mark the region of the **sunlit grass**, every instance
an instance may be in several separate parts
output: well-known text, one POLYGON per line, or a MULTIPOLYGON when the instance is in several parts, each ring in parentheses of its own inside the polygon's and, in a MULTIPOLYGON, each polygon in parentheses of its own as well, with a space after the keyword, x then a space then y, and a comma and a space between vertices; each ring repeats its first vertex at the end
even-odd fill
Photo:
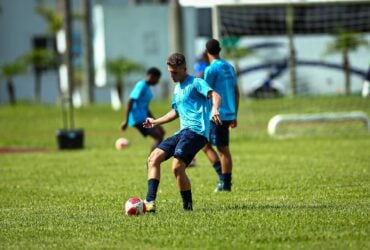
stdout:
MULTIPOLYGON (((151 143, 149 139, 143 139, 132 127, 123 135, 118 129, 123 112, 114 112, 107 106, 96 106, 76 110, 76 126, 84 128, 86 137, 85 150, 69 151, 56 151, 55 130, 62 127, 59 107, 21 105, 16 107, 0 106, 0 146, 5 147, 40 147, 48 149, 47 153, 0 154, 0 249, 97 248, 140 249, 256 249, 369 249, 370 175, 370 134, 359 124, 328 124, 328 126, 340 126, 336 129, 328 129, 325 125, 309 124, 302 126, 282 127, 281 133, 291 133, 287 138, 271 138, 266 134, 267 121, 277 113, 317 112, 361 110, 370 114, 370 105, 359 98, 321 98, 314 99, 283 99, 259 101, 243 101, 240 108, 239 127, 231 132, 231 146, 234 160, 233 189, 232 193, 212 193, 217 181, 216 175, 202 153, 197 155, 198 166, 187 170, 193 185, 194 212, 184 213, 181 209, 180 196, 170 169, 170 161, 162 165, 162 177, 157 200, 158 212, 138 217, 129 217, 122 214, 123 203, 130 197, 137 196, 144 198, 146 193, 146 170, 145 163, 151 143), (122 135, 131 141, 130 147, 122 151, 115 150, 114 141, 122 135)), ((153 111, 157 116, 166 112, 169 106, 167 102, 153 103, 153 111)), ((175 132, 178 126, 176 121, 165 126, 168 136, 175 132)))

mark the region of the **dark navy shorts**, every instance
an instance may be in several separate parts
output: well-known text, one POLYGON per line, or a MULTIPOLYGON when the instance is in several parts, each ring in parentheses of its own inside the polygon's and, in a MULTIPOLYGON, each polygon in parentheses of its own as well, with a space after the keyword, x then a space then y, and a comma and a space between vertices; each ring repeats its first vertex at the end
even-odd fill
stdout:
POLYGON ((144 128, 142 122, 141 124, 137 124, 133 126, 137 129, 138 129, 141 134, 145 137, 151 134, 152 134, 154 129, 152 128, 144 128))
POLYGON ((232 122, 233 121, 222 121, 222 125, 218 125, 211 121, 210 128, 210 141, 212 145, 219 146, 228 146, 229 144, 229 127, 232 122))
POLYGON ((168 138, 161 143, 157 147, 163 150, 166 152, 166 160, 173 156, 183 161, 188 166, 200 149, 201 150, 208 142, 207 138, 192 131, 188 129, 183 129, 179 133, 172 136, 168 138))

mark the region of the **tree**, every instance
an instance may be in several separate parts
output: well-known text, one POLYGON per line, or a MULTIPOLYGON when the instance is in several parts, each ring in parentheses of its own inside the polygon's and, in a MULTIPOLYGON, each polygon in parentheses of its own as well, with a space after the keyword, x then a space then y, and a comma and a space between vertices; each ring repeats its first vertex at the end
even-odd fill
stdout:
POLYGON ((123 95, 124 91, 124 87, 123 80, 124 77, 131 73, 138 72, 140 72, 144 70, 143 66, 135 62, 125 58, 121 57, 118 57, 120 58, 109 60, 107 62, 106 67, 109 73, 114 76, 115 80, 115 87, 120 98, 121 99, 123 95))
POLYGON ((325 53, 324 51, 324 56, 332 54, 341 53, 342 55, 342 61, 345 79, 345 91, 346 95, 350 95, 351 93, 350 68, 351 66, 349 56, 349 52, 356 51, 359 47, 364 46, 368 48, 369 44, 363 34, 353 31, 347 31, 340 29, 335 35, 334 40, 330 42, 327 46, 325 53))
MULTIPOLYGON (((82 22, 83 26, 83 37, 84 39, 82 44, 83 48, 82 50, 84 53, 84 62, 85 72, 79 72, 80 75, 83 74, 83 78, 81 80, 86 82, 80 84, 82 88, 83 92, 83 98, 84 102, 88 103, 92 103, 94 100, 94 79, 93 56, 92 40, 91 21, 91 0, 83 0, 82 2, 83 12, 75 12, 71 13, 73 20, 77 20, 82 22)), ((63 29, 63 14, 62 7, 64 3, 64 0, 57 0, 57 8, 50 7, 45 5, 41 0, 35 10, 45 21, 48 25, 47 32, 51 34, 55 39, 58 33, 63 29)), ((57 38, 55 41, 58 42, 57 38)), ((61 57, 63 55, 58 55, 61 57)))
POLYGON ((63 22, 61 14, 57 12, 58 11, 50 7, 41 4, 37 6, 35 10, 46 22, 48 26, 47 31, 53 35, 55 36, 58 31, 61 30, 63 22))
POLYGON ((48 49, 35 49, 25 55, 25 59, 27 63, 33 65, 34 70, 35 74, 35 85, 34 94, 36 102, 40 103, 41 99, 41 78, 42 72, 48 68, 53 67, 55 68, 57 64, 56 55, 54 52, 48 49))
POLYGON ((13 78, 18 75, 25 73, 27 65, 23 59, 16 59, 15 61, 7 64, 0 65, 0 77, 5 79, 6 81, 7 90, 9 98, 9 102, 13 105, 16 104, 16 99, 15 88, 13 82, 13 78))
POLYGON ((251 49, 244 47, 238 47, 239 39, 240 38, 234 37, 228 37, 230 38, 226 38, 221 41, 223 57, 226 59, 229 59, 233 61, 235 67, 236 75, 239 79, 240 73, 240 69, 239 64, 240 60, 246 57, 252 56, 254 53, 251 49))

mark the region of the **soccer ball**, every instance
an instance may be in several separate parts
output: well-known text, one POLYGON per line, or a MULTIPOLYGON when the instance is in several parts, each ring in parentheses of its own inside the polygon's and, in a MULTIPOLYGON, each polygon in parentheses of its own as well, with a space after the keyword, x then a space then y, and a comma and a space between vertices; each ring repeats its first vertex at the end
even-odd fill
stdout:
POLYGON ((143 215, 146 211, 146 207, 144 201, 139 198, 135 197, 134 198, 130 198, 125 204, 125 211, 126 215, 132 216, 133 215, 143 215))
POLYGON ((125 138, 121 137, 123 138, 118 138, 115 143, 115 146, 117 150, 121 150, 125 148, 129 145, 129 141, 125 138))

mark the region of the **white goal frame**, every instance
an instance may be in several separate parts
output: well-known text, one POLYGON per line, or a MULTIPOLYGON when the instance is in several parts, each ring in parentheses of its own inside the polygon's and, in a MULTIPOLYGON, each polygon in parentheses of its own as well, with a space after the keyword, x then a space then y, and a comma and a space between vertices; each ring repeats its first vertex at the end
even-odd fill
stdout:
POLYGON ((361 111, 352 111, 354 112, 332 113, 327 113, 305 114, 280 114, 276 115, 270 119, 268 123, 267 130, 268 134, 272 136, 276 135, 277 129, 282 123, 294 123, 298 122, 300 123, 316 121, 338 121, 355 120, 360 121, 364 123, 366 129, 370 132, 370 121, 366 113, 361 111))

